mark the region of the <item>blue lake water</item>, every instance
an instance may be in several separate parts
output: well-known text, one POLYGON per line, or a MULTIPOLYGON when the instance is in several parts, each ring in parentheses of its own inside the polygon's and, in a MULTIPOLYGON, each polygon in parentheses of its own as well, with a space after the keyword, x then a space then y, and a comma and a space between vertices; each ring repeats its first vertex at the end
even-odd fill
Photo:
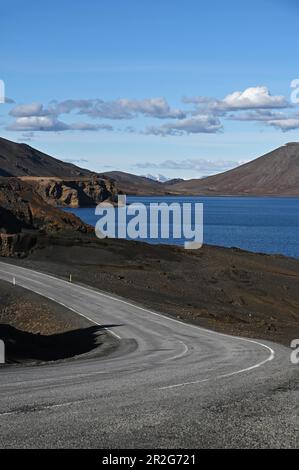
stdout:
MULTIPOLYGON (((127 197, 127 203, 136 202, 148 205, 152 202, 199 202, 203 203, 204 217, 204 243, 227 247, 237 247, 254 252, 283 254, 289 256, 299 258, 299 198, 245 197, 127 197)), ((95 225, 99 217, 95 215, 95 208, 81 208, 79 209, 67 209, 68 212, 73 212, 88 224, 95 225)), ((168 240, 162 239, 153 240, 144 239, 150 243, 162 243, 183 244, 185 240, 172 238, 168 240)))

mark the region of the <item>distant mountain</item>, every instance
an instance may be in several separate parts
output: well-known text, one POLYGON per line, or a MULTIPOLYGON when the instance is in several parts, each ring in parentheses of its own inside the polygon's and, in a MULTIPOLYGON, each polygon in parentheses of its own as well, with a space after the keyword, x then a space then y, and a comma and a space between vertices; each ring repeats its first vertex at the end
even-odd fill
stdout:
POLYGON ((106 173, 106 175, 114 179, 119 189, 125 194, 156 195, 170 194, 177 195, 181 194, 190 195, 272 195, 299 196, 299 143, 293 142, 287 144, 260 157, 252 161, 225 172, 208 177, 189 180, 172 180, 161 183, 147 178, 120 172, 114 172, 106 173))
POLYGON ((289 143, 261 157, 226 172, 204 178, 188 180, 175 179, 164 182, 158 181, 145 177, 119 171, 115 171, 98 174, 70 163, 60 161, 25 144, 18 144, 0 137, 0 176, 14 176, 21 177, 34 186, 35 190, 49 203, 59 205, 70 205, 74 207, 91 203, 96 204, 106 198, 115 199, 117 192, 130 195, 212 195, 294 195, 299 196, 299 143, 289 143), (56 182, 55 178, 64 180, 56 182))
POLYGON ((92 176, 95 173, 85 169, 83 169, 73 164, 64 162, 39 151, 26 144, 13 142, 0 137, 0 176, 26 176, 49 177, 72 177, 92 176))
POLYGON ((113 171, 102 174, 102 176, 107 177, 113 180, 119 192, 124 194, 131 195, 163 195, 168 194, 168 190, 164 183, 157 181, 151 179, 144 176, 140 176, 132 174, 119 171, 113 171))
POLYGON ((167 185, 169 186, 174 185, 178 183, 184 182, 185 180, 181 178, 173 178, 175 179, 171 179, 167 181, 167 185))
POLYGON ((219 174, 201 179, 194 179, 173 184, 171 187, 173 191, 183 194, 192 195, 280 195, 299 196, 299 143, 289 143, 263 156, 229 171, 219 174))
POLYGON ((166 181, 170 181, 168 180, 170 179, 165 176, 161 174, 156 175, 148 174, 147 174, 143 176, 147 177, 146 178, 163 183, 168 182, 166 181))

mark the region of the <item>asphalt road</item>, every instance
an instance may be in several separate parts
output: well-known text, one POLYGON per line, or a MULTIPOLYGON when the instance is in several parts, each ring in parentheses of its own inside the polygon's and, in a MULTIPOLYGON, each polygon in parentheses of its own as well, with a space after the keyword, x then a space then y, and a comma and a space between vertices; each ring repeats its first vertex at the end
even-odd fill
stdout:
POLYGON ((119 347, 109 356, 102 358, 88 358, 37 366, 0 368, 0 448, 56 448, 60 447, 77 448, 167 448, 298 447, 298 394, 298 367, 290 363, 291 350, 280 345, 228 336, 203 329, 148 310, 101 292, 64 281, 54 277, 0 262, 0 279, 11 281, 15 276, 17 284, 54 300, 97 323, 106 327, 119 340, 119 347))

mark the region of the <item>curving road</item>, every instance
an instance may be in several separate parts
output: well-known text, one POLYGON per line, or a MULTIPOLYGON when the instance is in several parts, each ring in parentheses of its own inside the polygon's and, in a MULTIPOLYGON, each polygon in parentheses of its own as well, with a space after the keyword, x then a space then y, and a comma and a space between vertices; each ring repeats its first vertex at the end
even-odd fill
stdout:
POLYGON ((203 329, 151 311, 96 290, 73 284, 45 274, 0 262, 0 278, 11 282, 15 276, 17 284, 53 300, 107 328, 119 341, 119 347, 109 356, 102 358, 88 358, 49 364, 41 366, 5 367, 0 370, 0 447, 95 447, 100 448, 173 447, 298 447, 297 413, 298 405, 298 367, 290 364, 290 350, 279 345, 224 335, 203 329))

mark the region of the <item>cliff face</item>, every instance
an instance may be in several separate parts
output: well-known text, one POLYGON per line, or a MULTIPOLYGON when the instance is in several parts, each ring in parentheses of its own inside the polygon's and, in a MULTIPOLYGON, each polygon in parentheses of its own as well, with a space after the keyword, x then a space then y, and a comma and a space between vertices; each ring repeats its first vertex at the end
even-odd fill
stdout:
POLYGON ((0 137, 0 256, 24 256, 43 238, 57 233, 64 234, 68 237, 90 233, 94 232, 94 228, 87 225, 74 215, 60 210, 58 206, 74 208, 88 206, 94 206, 105 200, 116 201, 117 193, 115 186, 111 179, 104 176, 100 176, 93 172, 59 160, 25 144, 18 144, 0 137))
POLYGON ((95 176, 90 178, 71 179, 28 177, 19 178, 34 188, 34 191, 41 196, 44 201, 53 206, 72 207, 72 208, 94 206, 105 200, 115 201, 117 197, 117 192, 114 183, 108 179, 95 176))
POLYGON ((93 233, 93 228, 84 223, 73 214, 66 213, 46 203, 42 197, 36 192, 32 186, 16 178, 0 178, 0 256, 25 255, 35 243, 39 233, 75 232, 84 233, 93 233))

